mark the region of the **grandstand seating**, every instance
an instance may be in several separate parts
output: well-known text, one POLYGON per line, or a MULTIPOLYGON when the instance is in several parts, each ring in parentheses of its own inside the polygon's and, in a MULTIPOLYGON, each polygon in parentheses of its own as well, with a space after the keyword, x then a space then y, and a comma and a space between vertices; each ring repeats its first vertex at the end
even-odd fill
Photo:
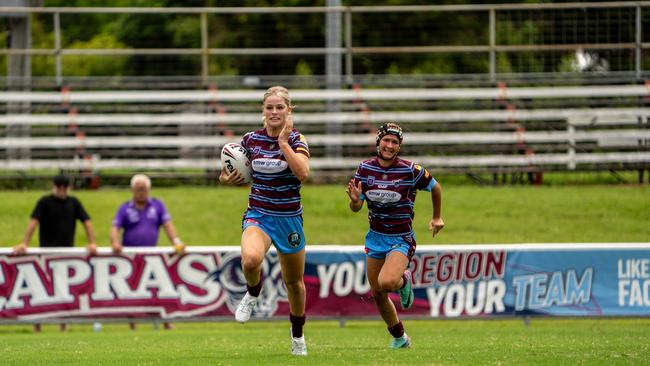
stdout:
MULTIPOLYGON (((311 165, 317 175, 350 174, 361 159, 372 155, 374 148, 374 128, 383 121, 394 120, 402 124, 406 131, 403 155, 421 163, 435 172, 533 172, 554 170, 647 169, 650 165, 650 89, 643 85, 598 85, 569 87, 509 88, 501 85, 495 88, 440 89, 292 90, 296 126, 307 135, 313 155, 311 165)), ((219 151, 226 142, 237 142, 245 132, 261 126, 261 90, 210 90, 18 92, 0 92, 0 103, 6 103, 6 114, 0 116, 0 129, 4 137, 0 140, 0 170, 28 172, 37 169, 83 170, 98 173, 114 170, 201 171, 219 171, 219 151)))

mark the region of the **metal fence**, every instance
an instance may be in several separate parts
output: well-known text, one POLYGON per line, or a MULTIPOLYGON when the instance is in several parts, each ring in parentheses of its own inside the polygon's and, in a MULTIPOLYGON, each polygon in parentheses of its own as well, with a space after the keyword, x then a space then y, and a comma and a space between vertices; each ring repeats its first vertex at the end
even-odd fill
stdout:
MULTIPOLYGON (((6 64, 16 64, 16 58, 29 58, 32 65, 46 65, 40 75, 24 74, 8 71, 9 84, 46 84, 56 86, 87 82, 94 88, 117 81, 123 86, 133 82, 139 88, 150 84, 156 87, 201 86, 217 83, 221 86, 254 87, 280 81, 291 86, 322 87, 332 83, 343 86, 361 82, 383 86, 400 85, 432 85, 453 80, 466 83, 490 83, 510 77, 549 82, 582 81, 586 78, 641 81, 650 74, 650 1, 584 3, 461 5, 287 7, 159 8, 86 8, 0 7, 0 17, 37 17, 45 30, 29 30, 38 46, 5 44, 0 53, 6 64), (122 24, 125 28, 134 23, 142 26, 127 34, 128 45, 84 42, 93 37, 91 25, 85 40, 71 39, 66 30, 80 24, 92 24, 99 15, 103 19, 126 16, 122 24), (90 78, 80 77, 78 65, 99 60, 117 65, 133 62, 138 65, 163 64, 167 74, 149 75, 146 68, 132 67, 129 75, 112 75, 110 71, 94 70, 90 78), (146 24, 165 22, 188 28, 183 39, 170 46, 164 44, 164 35, 146 33, 146 24), (282 18, 293 26, 279 33, 271 26, 282 18), (263 64, 277 63, 280 76, 265 72, 263 64), (445 69, 440 63, 456 59, 453 69, 445 69), (236 33, 232 42, 224 41, 223 32, 236 33), (371 23, 376 35, 370 38, 364 31, 371 23), (240 69, 234 72, 228 65, 237 64, 240 69), (422 61, 415 65, 409 61, 414 57, 422 61), (292 32, 302 32, 301 37, 291 37, 292 32), (468 36, 468 28, 478 30, 468 36)), ((5 25, 5 32, 16 32, 5 25)))

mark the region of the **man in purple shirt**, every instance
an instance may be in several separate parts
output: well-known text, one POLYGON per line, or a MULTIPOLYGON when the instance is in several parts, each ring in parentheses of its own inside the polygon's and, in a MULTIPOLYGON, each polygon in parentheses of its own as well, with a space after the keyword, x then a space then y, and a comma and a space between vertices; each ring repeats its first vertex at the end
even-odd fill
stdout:
POLYGON ((184 249, 184 244, 177 235, 169 213, 161 200, 150 197, 151 181, 146 175, 138 174, 131 178, 131 189, 133 193, 133 199, 121 205, 114 218, 110 233, 113 251, 117 254, 121 252, 123 246, 130 247, 157 246, 159 229, 161 225, 177 251, 181 253, 184 249), (122 240, 119 239, 120 229, 123 229, 122 240))
MULTIPOLYGON (((117 254, 121 253, 123 246, 130 247, 151 247, 157 245, 159 229, 162 226, 170 241, 174 246, 177 253, 182 254, 185 249, 185 245, 177 235, 169 214, 161 200, 150 197, 151 181, 145 174, 135 174, 131 180, 132 200, 124 203, 118 210, 113 221, 110 234, 113 252, 117 254), (122 228, 122 240, 118 237, 122 228)), ((165 329, 171 329, 171 323, 164 322, 165 329)), ((135 330, 135 323, 131 322, 130 328, 135 330)))

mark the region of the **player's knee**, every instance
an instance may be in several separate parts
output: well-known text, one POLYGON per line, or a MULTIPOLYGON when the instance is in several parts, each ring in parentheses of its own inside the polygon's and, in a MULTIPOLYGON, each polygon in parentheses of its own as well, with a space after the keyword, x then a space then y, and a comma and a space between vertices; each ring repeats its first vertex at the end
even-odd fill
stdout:
POLYGON ((296 279, 294 280, 289 280, 285 281, 285 285, 288 291, 294 293, 298 293, 302 291, 304 291, 304 282, 300 279, 296 279))
POLYGON ((255 255, 249 255, 247 256, 243 256, 241 260, 242 268, 243 268, 245 272, 250 272, 255 270, 261 266, 263 259, 255 255))
POLYGON ((378 281, 378 285, 382 290, 387 292, 391 292, 400 287, 401 277, 395 278, 384 277, 380 277, 378 281))

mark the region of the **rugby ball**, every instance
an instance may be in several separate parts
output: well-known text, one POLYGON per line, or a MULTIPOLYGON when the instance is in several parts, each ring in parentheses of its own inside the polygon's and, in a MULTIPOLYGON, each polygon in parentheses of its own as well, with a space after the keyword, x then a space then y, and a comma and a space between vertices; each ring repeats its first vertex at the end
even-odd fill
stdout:
POLYGON ((247 183, 251 181, 251 170, 248 150, 236 143, 228 143, 221 149, 221 159, 222 165, 228 173, 232 173, 234 171, 238 171, 244 179, 244 183, 247 183))

